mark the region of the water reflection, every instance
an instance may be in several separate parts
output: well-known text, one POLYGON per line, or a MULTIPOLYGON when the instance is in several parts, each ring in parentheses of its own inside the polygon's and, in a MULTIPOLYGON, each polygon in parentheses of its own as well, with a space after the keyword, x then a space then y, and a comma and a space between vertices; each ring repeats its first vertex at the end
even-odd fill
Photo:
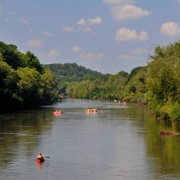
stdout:
POLYGON ((44 164, 44 162, 36 162, 37 168, 39 170, 41 170, 44 164))

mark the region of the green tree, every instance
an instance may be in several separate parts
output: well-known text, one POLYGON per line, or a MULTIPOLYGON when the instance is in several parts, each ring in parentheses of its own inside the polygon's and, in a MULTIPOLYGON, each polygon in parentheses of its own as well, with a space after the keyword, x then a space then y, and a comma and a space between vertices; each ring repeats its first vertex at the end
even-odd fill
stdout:
POLYGON ((58 94, 57 87, 57 86, 54 75, 52 74, 50 70, 46 69, 45 69, 43 74, 41 76, 39 82, 38 90, 39 98, 39 104, 52 104, 52 103, 57 101, 60 98, 58 94))
POLYGON ((18 95, 18 90, 17 83, 19 79, 19 78, 15 70, 5 62, 4 61, 0 61, 0 95, 0 107, 4 109, 3 107, 8 107, 12 104, 10 103, 17 103, 22 100, 21 99, 18 95))
POLYGON ((19 68, 17 69, 17 73, 20 78, 20 79, 17 84, 18 85, 19 95, 21 98, 22 96, 22 103, 25 105, 31 106, 36 104, 36 102, 38 99, 38 88, 40 80, 40 76, 39 72, 34 69, 28 68, 30 67, 27 67, 23 68, 19 68))
POLYGON ((131 102, 140 103, 145 103, 145 98, 144 96, 147 90, 146 87, 147 71, 146 67, 136 68, 132 70, 129 76, 131 77, 129 78, 128 76, 128 81, 126 85, 125 86, 123 93, 123 98, 131 102))
POLYGON ((155 112, 156 116, 164 119, 169 120, 176 122, 180 119, 180 78, 179 80, 180 72, 179 70, 180 66, 180 43, 179 41, 177 42, 161 48, 159 46, 155 49, 154 56, 152 56, 153 61, 148 65, 148 73, 147 86, 148 92, 147 90, 146 98, 149 104, 151 109, 155 112))
POLYGON ((16 68, 21 67, 23 66, 23 60, 22 53, 19 52, 17 48, 17 46, 13 45, 12 44, 8 45, 1 41, 0 42, 0 50, 1 56, 4 58, 0 58, 4 61, 14 69, 18 69, 16 68))
POLYGON ((38 72, 43 73, 43 68, 39 61, 39 60, 34 54, 29 51, 25 54, 24 62, 25 60, 25 67, 34 68, 38 71, 38 72))

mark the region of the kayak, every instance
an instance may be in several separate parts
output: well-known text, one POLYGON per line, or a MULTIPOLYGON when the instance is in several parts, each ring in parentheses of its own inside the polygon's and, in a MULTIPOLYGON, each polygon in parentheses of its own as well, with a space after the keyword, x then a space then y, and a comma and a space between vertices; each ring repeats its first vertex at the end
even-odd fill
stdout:
POLYGON ((45 159, 43 158, 38 158, 37 157, 36 162, 40 163, 45 161, 45 159))

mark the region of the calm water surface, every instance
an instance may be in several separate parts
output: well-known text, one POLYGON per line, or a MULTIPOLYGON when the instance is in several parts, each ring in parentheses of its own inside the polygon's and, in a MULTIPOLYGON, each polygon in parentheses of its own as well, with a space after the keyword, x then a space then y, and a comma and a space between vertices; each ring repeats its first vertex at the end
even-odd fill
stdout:
POLYGON ((161 122, 156 121, 146 107, 134 105, 119 106, 115 103, 107 102, 72 100, 39 109, 5 114, 0 114, 0 180, 156 180, 173 180, 180 179, 180 136, 173 136, 163 137, 159 135, 160 129, 168 128, 161 122), (40 164, 36 164, 36 155, 41 151, 46 157, 45 163, 40 164), (90 113, 84 112, 87 107, 94 107, 99 109, 104 109, 104 112, 90 113), (64 113, 62 116, 53 116, 52 112, 57 109, 62 109, 64 113))

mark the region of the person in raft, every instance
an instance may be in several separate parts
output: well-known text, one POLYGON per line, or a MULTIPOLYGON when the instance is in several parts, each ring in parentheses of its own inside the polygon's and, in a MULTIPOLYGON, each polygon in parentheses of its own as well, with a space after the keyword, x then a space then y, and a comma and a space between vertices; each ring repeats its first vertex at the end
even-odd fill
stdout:
POLYGON ((44 155, 41 153, 40 152, 37 156, 37 159, 45 160, 44 155))

